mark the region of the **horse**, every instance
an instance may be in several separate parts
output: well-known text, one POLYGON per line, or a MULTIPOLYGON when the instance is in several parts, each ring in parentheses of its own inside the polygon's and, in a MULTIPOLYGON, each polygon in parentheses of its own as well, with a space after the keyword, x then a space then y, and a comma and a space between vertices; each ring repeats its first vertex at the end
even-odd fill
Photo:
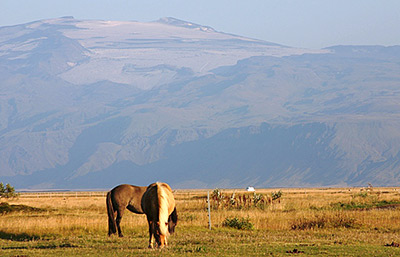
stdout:
POLYGON ((143 196, 141 202, 141 206, 143 211, 146 215, 149 227, 149 248, 153 248, 154 238, 158 247, 162 248, 167 245, 167 238, 172 231, 169 228, 170 222, 176 225, 177 221, 177 216, 175 204, 175 200, 171 189, 169 185, 165 183, 158 182, 152 184, 148 186, 146 191, 143 196))
MULTIPOLYGON (((110 236, 118 231, 119 237, 123 237, 122 231, 120 225, 121 220, 125 209, 137 214, 144 214, 141 205, 142 196, 146 191, 148 187, 135 186, 133 185, 123 184, 115 187, 107 193, 106 201, 108 218, 108 236, 110 236)), ((174 232, 177 221, 177 216, 176 211, 168 217, 168 229, 171 234, 174 232)))
POLYGON ((147 188, 148 187, 135 186, 133 185, 123 184, 115 187, 107 193, 106 204, 107 204, 108 222, 109 227, 108 234, 110 236, 116 233, 118 228, 118 233, 119 237, 123 237, 122 231, 120 225, 121 220, 124 213, 125 209, 137 214, 144 214, 141 205, 141 199, 147 188))

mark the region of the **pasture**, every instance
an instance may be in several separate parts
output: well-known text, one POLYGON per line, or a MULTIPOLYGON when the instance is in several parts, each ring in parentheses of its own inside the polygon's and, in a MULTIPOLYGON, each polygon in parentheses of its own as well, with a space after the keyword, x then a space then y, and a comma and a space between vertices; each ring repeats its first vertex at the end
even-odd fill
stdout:
POLYGON ((17 199, 0 199, 0 256, 7 256, 400 256, 400 188, 315 188, 313 189, 271 189, 257 190, 256 195, 240 190, 220 190, 218 198, 215 191, 210 202, 212 229, 208 230, 207 197, 207 190, 174 190, 179 219, 175 234, 169 237, 169 247, 161 250, 148 249, 148 228, 145 216, 131 213, 126 211, 121 223, 125 237, 107 236, 108 229, 105 192, 21 193, 17 199))

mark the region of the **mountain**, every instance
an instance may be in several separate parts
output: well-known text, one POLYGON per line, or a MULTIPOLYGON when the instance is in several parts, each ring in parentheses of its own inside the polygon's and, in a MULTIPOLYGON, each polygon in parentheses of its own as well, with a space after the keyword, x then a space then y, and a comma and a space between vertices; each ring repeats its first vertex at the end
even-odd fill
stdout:
POLYGON ((210 27, 170 18, 163 18, 154 22, 135 22, 76 20, 72 16, 0 28, 0 180, 21 189, 45 189, 110 188, 120 183, 145 185, 158 180, 167 182, 176 188, 244 187, 250 185, 259 187, 346 186, 364 186, 370 183, 376 186, 396 186, 400 180, 400 46, 335 46, 319 50, 300 49, 219 32, 210 27))

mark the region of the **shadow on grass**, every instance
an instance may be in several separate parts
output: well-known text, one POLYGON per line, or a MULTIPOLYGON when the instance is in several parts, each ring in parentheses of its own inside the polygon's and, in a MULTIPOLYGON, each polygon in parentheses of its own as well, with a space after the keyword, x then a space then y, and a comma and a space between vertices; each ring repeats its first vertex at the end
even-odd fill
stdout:
POLYGON ((38 213, 46 211, 45 209, 33 207, 25 205, 11 205, 5 202, 1 203, 0 204, 0 214, 6 214, 14 212, 36 213, 38 213))
POLYGON ((31 247, 31 248, 40 249, 47 249, 64 248, 76 248, 80 247, 69 243, 63 243, 61 244, 57 244, 43 245, 39 245, 31 247))
POLYGON ((19 234, 15 233, 10 233, 2 231, 0 231, 0 239, 2 239, 14 241, 21 241, 19 242, 25 241, 29 241, 36 240, 40 239, 40 237, 36 235, 31 235, 24 233, 19 234))
POLYGON ((19 246, 1 247, 0 249, 7 250, 13 250, 30 249, 48 249, 65 248, 77 248, 79 247, 68 243, 63 243, 65 244, 56 245, 58 244, 43 245, 29 246, 19 246))
POLYGON ((18 246, 0 247, 0 249, 6 250, 9 249, 45 249, 66 248, 77 248, 80 247, 69 243, 59 243, 59 244, 52 242, 43 243, 43 239, 39 236, 35 235, 31 235, 24 233, 16 234, 18 233, 11 233, 5 232, 0 230, 0 239, 8 240, 12 241, 25 242, 39 240, 37 245, 22 246, 18 246))

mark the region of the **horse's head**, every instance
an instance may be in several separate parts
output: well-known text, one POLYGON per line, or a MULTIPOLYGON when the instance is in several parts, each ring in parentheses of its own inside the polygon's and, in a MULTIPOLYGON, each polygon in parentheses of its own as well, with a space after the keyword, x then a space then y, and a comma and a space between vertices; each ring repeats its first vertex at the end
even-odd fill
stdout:
POLYGON ((175 228, 177 224, 178 223, 176 223, 169 219, 168 224, 168 232, 171 234, 175 232, 175 228))
POLYGON ((172 213, 169 215, 168 220, 169 221, 164 224, 160 224, 160 221, 155 223, 154 224, 154 236, 156 243, 158 247, 162 248, 167 245, 167 237, 170 234, 174 233, 178 220, 178 216, 177 214, 176 207, 175 207, 172 213), (168 228, 168 232, 164 235, 165 234, 161 233, 160 225, 164 225, 168 228))
POLYGON ((170 234, 174 233, 176 225, 177 225, 178 217, 176 210, 176 208, 174 208, 174 210, 171 214, 168 219, 168 231, 170 234))

